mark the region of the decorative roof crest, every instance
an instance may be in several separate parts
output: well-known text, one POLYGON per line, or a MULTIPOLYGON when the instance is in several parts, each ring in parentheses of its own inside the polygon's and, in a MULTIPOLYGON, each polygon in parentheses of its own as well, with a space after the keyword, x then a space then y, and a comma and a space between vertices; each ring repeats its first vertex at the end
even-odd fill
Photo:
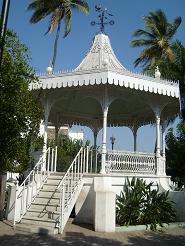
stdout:
POLYGON ((108 12, 107 9, 108 8, 104 8, 100 5, 95 5, 95 9, 97 13, 98 12, 99 13, 98 17, 99 17, 100 22, 98 22, 92 21, 91 24, 92 26, 97 25, 101 26, 100 27, 100 32, 103 33, 104 33, 105 27, 105 25, 109 24, 110 25, 114 25, 114 20, 112 20, 108 21, 108 16, 112 16, 110 17, 114 16, 108 12))

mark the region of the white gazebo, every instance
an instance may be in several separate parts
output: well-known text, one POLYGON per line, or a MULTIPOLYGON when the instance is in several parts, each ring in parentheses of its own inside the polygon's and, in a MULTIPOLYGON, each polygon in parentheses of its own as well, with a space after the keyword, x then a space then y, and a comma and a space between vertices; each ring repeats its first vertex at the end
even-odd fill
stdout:
POLYGON ((10 208, 9 219, 13 219, 16 228, 28 229, 34 232, 45 231, 52 233, 62 233, 72 210, 75 206, 76 221, 94 224, 95 231, 111 232, 115 231, 115 194, 119 194, 125 184, 126 177, 137 177, 153 183, 153 189, 158 185, 161 191, 169 189, 169 196, 175 202, 179 220, 185 219, 184 200, 184 193, 170 190, 169 180, 165 170, 165 132, 166 122, 176 116, 179 111, 179 86, 177 82, 160 79, 160 71, 156 67, 155 78, 133 73, 124 68, 116 57, 111 46, 109 38, 105 33, 99 32, 94 38, 91 46, 87 54, 79 66, 70 72, 53 73, 51 66, 47 68, 47 73, 39 77, 39 82, 30 84, 30 89, 34 95, 40 98, 44 109, 44 154, 24 181, 14 192, 7 207, 10 208), (93 130, 95 146, 98 131, 102 128, 101 162, 100 172, 97 172, 97 166, 93 167, 93 156, 90 147, 82 147, 70 165, 66 173, 57 172, 57 150, 47 148, 47 128, 49 124, 55 126, 57 136, 60 126, 65 124, 88 126, 93 130), (132 130, 134 139, 134 148, 133 152, 107 150, 107 126, 127 126, 132 130), (137 151, 137 131, 139 127, 150 124, 156 124, 156 153, 141 153, 137 151), (162 126, 162 152, 160 144, 160 126, 162 126))
MULTIPOLYGON (((75 206, 76 221, 80 222, 93 223, 96 231, 111 232, 115 231, 115 194, 119 194, 125 184, 125 178, 136 176, 144 179, 148 182, 153 182, 154 190, 158 184, 161 191, 169 189, 169 179, 166 175, 165 168, 165 126, 169 119, 175 118, 179 111, 179 83, 160 79, 160 71, 156 67, 155 78, 129 72, 117 59, 111 46, 109 38, 102 30, 94 38, 88 53, 78 67, 69 72, 54 73, 51 67, 47 67, 47 73, 39 77, 39 81, 30 85, 30 89, 34 95, 40 98, 44 111, 44 154, 22 184, 16 190, 12 201, 13 205, 8 205, 14 215, 13 219, 15 227, 30 228, 35 232, 42 230, 60 234, 63 230, 73 208, 75 206), (100 172, 97 172, 97 166, 93 167, 93 156, 90 147, 82 147, 70 165, 66 173, 57 172, 57 150, 47 148, 47 125, 55 125, 56 139, 60 126, 66 124, 72 125, 76 124, 89 127, 93 130, 95 147, 98 130, 102 128, 101 163, 100 172), (107 150, 107 126, 127 126, 132 130, 134 139, 134 147, 133 152, 107 150), (137 128, 149 124, 156 124, 156 153, 141 153, 137 151, 137 128), (160 126, 162 126, 162 152, 160 144, 160 126)), ((180 219, 185 218, 184 206, 180 206, 184 201, 184 194, 177 192, 170 191, 170 195, 174 201, 178 201, 176 208, 180 219)))
POLYGON ((31 84, 30 88, 34 94, 40 93, 40 97, 43 105, 44 111, 45 131, 44 138, 45 146, 44 150, 46 151, 47 141, 47 127, 49 122, 55 126, 57 133, 60 126, 64 124, 75 124, 89 127, 94 131, 95 143, 98 130, 102 128, 101 165, 101 174, 108 172, 119 172, 150 173, 165 176, 165 134, 166 122, 170 119, 175 118, 179 111, 179 86, 178 82, 165 80, 160 78, 160 71, 156 67, 155 77, 151 77, 140 74, 136 74, 129 71, 120 63, 115 55, 110 43, 109 37, 100 31, 94 38, 91 46, 87 54, 78 67, 69 72, 54 73, 51 68, 47 68, 47 73, 39 77, 39 82, 31 84), (107 142, 107 126, 127 126, 132 130, 134 139, 134 152, 114 151, 108 151, 106 146, 107 142), (137 131, 139 127, 150 124, 156 124, 156 153, 141 153, 137 152, 137 131), (160 126, 162 126, 162 152, 160 144, 160 126))

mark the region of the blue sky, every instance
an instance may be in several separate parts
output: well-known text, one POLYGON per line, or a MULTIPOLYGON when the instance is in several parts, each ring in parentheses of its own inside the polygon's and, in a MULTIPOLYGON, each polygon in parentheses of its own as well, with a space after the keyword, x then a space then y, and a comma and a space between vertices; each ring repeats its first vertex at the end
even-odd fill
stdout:
MULTIPOLYGON (((133 32, 138 28, 143 28, 144 23, 141 16, 147 15, 150 11, 154 11, 161 8, 166 14, 169 20, 173 20, 177 16, 181 16, 183 20, 175 37, 177 39, 181 40, 184 45, 185 43, 185 0, 113 0, 102 0, 96 1, 92 0, 88 0, 90 7, 90 14, 87 16, 77 12, 73 13, 72 24, 72 30, 68 37, 64 39, 61 34, 59 43, 56 65, 56 70, 74 69, 81 61, 87 52, 89 48, 94 35, 98 32, 98 27, 89 25, 92 20, 97 20, 97 14, 94 9, 94 4, 101 4, 109 10, 114 16, 115 25, 106 28, 106 32, 110 37, 112 46, 118 58, 123 65, 130 70, 138 72, 139 68, 135 69, 133 63, 139 53, 139 49, 129 47, 133 32)), ((27 45, 30 50, 32 59, 31 63, 37 72, 44 72, 50 61, 51 62, 54 37, 54 34, 44 36, 48 26, 49 18, 37 24, 33 25, 29 23, 29 19, 32 14, 26 10, 27 6, 31 0, 20 0, 22 1, 11 0, 11 5, 9 15, 8 26, 17 33, 22 41, 27 45)), ((114 128, 108 128, 108 147, 110 147, 110 136, 113 135, 116 137, 115 148, 131 150, 133 149, 133 139, 131 131, 127 128, 116 129, 114 128)), ((155 139, 155 128, 150 126, 142 127, 138 132, 138 147, 140 151, 153 151, 155 139)), ((84 127, 85 139, 92 139, 92 132, 84 127)), ((100 145, 101 139, 101 131, 98 137, 98 142, 100 145)))

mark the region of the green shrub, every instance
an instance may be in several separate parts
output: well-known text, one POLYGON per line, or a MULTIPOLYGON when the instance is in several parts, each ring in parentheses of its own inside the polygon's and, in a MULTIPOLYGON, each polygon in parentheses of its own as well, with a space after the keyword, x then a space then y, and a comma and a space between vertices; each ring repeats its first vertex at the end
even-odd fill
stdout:
POLYGON ((156 230, 158 225, 162 227, 162 223, 167 223, 175 221, 175 213, 172 206, 172 202, 168 198, 168 192, 164 192, 160 193, 157 186, 157 190, 152 190, 153 183, 146 184, 146 181, 134 177, 130 182, 127 177, 123 191, 121 191, 120 196, 117 196, 116 207, 116 220, 117 224, 122 225, 133 225, 144 224, 146 225, 150 224, 150 230, 156 230))

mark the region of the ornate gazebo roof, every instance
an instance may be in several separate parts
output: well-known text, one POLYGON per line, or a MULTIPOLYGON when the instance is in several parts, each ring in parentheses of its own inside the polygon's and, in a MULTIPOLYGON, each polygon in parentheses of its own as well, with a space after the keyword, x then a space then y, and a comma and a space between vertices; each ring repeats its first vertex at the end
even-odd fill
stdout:
POLYGON ((30 85, 30 89, 35 93, 42 88, 43 90, 41 96, 42 100, 49 100, 52 106, 49 118, 50 122, 55 122, 57 117, 61 123, 78 124, 90 126, 95 125, 102 126, 102 111, 101 106, 103 98, 105 94, 105 90, 111 102, 108 115, 108 125, 121 126, 123 125, 132 127, 134 123, 139 126, 155 122, 154 114, 152 109, 156 107, 163 108, 161 119, 166 119, 174 117, 179 111, 179 84, 175 82, 133 73, 129 71, 120 63, 115 55, 110 43, 109 37, 103 33, 99 33, 94 38, 91 47, 83 60, 77 68, 70 72, 66 72, 46 74, 39 77, 39 82, 30 85))

